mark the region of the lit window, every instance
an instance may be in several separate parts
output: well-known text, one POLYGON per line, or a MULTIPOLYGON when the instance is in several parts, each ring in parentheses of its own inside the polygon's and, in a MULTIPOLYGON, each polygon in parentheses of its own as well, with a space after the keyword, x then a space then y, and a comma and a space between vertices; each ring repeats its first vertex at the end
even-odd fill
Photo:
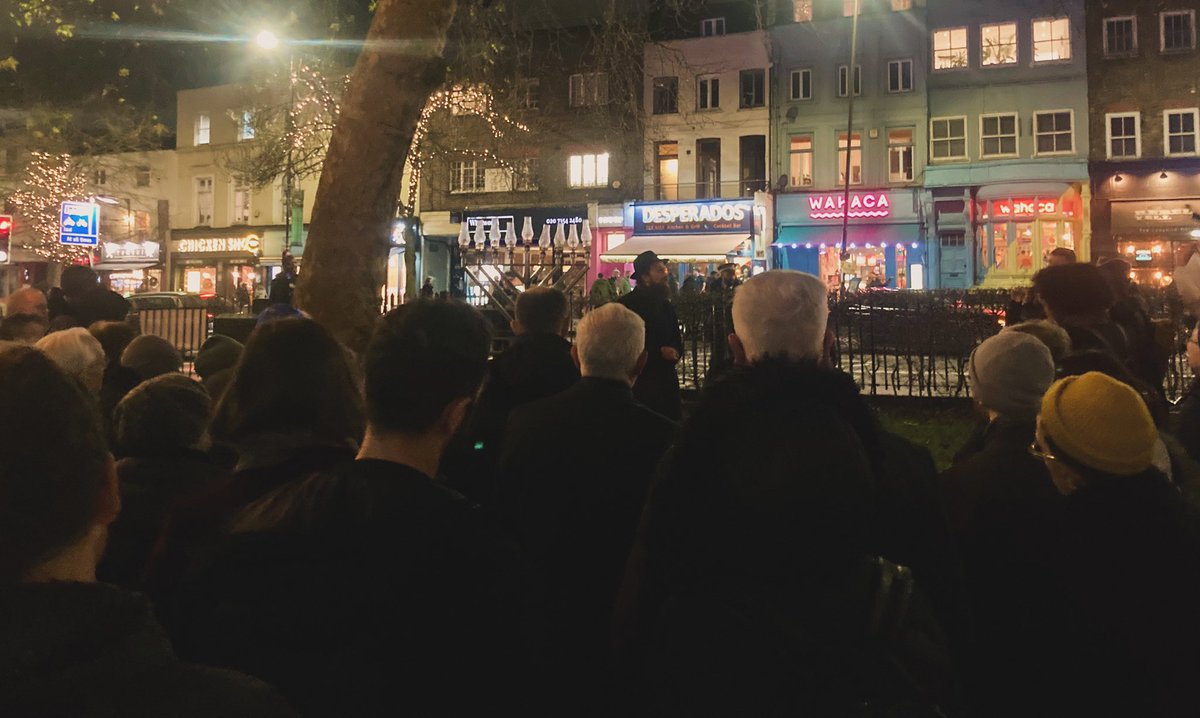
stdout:
POLYGON ((790 136, 790 164, 789 187, 808 187, 813 185, 813 134, 803 134, 790 136))
POLYGON ((654 115, 673 114, 678 113, 678 77, 660 77, 653 80, 652 97, 652 110, 654 115))
POLYGON ((701 21, 701 35, 705 37, 725 35, 725 17, 713 18, 705 19, 701 21))
POLYGON ((656 143, 657 164, 656 169, 656 199, 663 200, 678 200, 679 162, 679 150, 678 141, 669 140, 656 143))
POLYGON ((888 66, 888 93, 895 93, 910 92, 913 88, 913 64, 911 59, 904 59, 889 61, 888 66))
POLYGON ((248 183, 243 180, 235 180, 233 187, 233 207, 232 220, 231 224, 238 225, 242 225, 249 224, 251 219, 251 188, 248 183))
POLYGON ((739 107, 743 109, 761 107, 765 106, 765 71, 761 69, 745 70, 740 72, 740 86, 739 107))
POLYGON ((569 81, 569 103, 573 107, 604 105, 608 103, 608 80, 607 73, 588 73, 571 75, 569 81))
POLYGON ((519 109, 526 110, 537 110, 540 106, 540 78, 521 78, 516 85, 516 104, 519 109))
POLYGON ((1009 157, 1018 155, 1018 148, 1017 129, 1018 119, 1016 114, 994 114, 981 116, 980 120, 981 140, 980 156, 984 158, 1009 157))
POLYGON ((197 177, 194 181, 195 190, 196 226, 211 226, 213 217, 213 177, 197 177))
POLYGON ((888 130, 889 182, 896 183, 912 182, 914 176, 913 162, 914 154, 914 130, 910 128, 888 130))
POLYGON ((1135 158, 1140 156, 1140 113, 1111 113, 1106 115, 1107 145, 1109 158, 1135 158))
MULTIPOLYGON (((838 71, 838 97, 848 97, 848 66, 842 64, 838 71)), ((861 95, 862 84, 861 67, 857 64, 854 69, 854 79, 853 94, 857 96, 861 95)))
POLYGON ((912 0, 891 0, 891 8, 893 12, 898 12, 910 10, 912 9, 912 0))
POLYGON ((1036 153, 1040 155, 1049 154, 1066 154, 1074 152, 1073 119, 1073 113, 1069 111, 1034 113, 1034 130, 1036 153))
POLYGON ((1116 57, 1136 54, 1137 48, 1137 22, 1134 16, 1105 18, 1103 28, 1103 34, 1104 54, 1109 57, 1116 57))
POLYGON ((792 0, 793 10, 793 21, 799 23, 811 22, 813 18, 813 4, 812 0, 792 0))
POLYGON ((790 75, 790 100, 808 100, 812 99, 812 69, 793 70, 790 75))
POLYGON ((450 192, 454 193, 477 192, 483 191, 485 186, 485 169, 480 161, 472 159, 473 160, 459 160, 450 162, 450 192))
POLYGON ((699 110, 706 110, 719 109, 720 105, 720 78, 716 76, 698 77, 697 86, 697 105, 699 110))
MULTIPOLYGON (((850 135, 849 149, 850 183, 856 185, 862 183, 862 154, 861 135, 858 131, 850 135)), ((838 135, 838 170, 839 184, 846 185, 847 146, 847 133, 841 131, 838 135)))
POLYGON ((981 65, 985 66, 1006 65, 1016 64, 1018 60, 1017 37, 1017 23, 1003 23, 981 26, 981 65))
POLYGON ((949 69, 959 69, 968 67, 968 31, 966 27, 945 29, 933 31, 933 51, 934 69, 938 70, 949 69))
POLYGON ((1070 29, 1070 20, 1066 18, 1056 18, 1052 19, 1042 19, 1033 21, 1033 59, 1035 63, 1070 60, 1071 56, 1070 29))
POLYGON ((609 180, 609 153, 601 153, 593 154, 572 155, 569 159, 569 185, 574 188, 593 187, 607 187, 609 180))
POLYGON ((252 112, 247 110, 242 112, 239 122, 239 129, 238 138, 242 141, 251 140, 255 138, 255 130, 253 124, 253 117, 252 112))
POLYGON ((194 128, 194 145, 206 145, 210 143, 210 132, 211 128, 210 117, 208 114, 201 114, 196 117, 194 128))
POLYGON ((931 120, 931 132, 930 139, 932 160, 945 160, 966 159, 967 155, 966 130, 966 117, 955 117, 953 118, 935 118, 931 120))
POLYGON ((1195 46, 1194 22, 1195 18, 1194 10, 1164 12, 1160 14, 1160 28, 1161 48, 1162 52, 1179 52, 1192 50, 1195 46))
POLYGON ((1198 138, 1197 133, 1199 111, 1195 108, 1180 110, 1170 110, 1164 111, 1164 124, 1165 148, 1167 156, 1195 155, 1197 151, 1198 138))

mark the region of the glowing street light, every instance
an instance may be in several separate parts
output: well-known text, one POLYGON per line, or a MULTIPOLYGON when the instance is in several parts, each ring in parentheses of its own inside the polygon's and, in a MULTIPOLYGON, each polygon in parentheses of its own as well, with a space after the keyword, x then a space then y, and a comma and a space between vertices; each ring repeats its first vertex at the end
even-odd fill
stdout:
POLYGON ((266 50, 274 50, 279 46, 280 42, 278 36, 273 32, 269 30, 262 30, 255 36, 254 41, 259 48, 266 50))

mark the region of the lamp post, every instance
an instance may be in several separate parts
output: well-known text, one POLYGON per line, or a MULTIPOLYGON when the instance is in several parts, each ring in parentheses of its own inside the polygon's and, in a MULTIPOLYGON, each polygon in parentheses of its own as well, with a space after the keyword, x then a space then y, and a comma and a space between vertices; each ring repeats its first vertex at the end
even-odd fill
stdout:
MULTIPOLYGON (((294 184, 295 180, 294 161, 294 135, 295 129, 294 120, 296 83, 295 64, 295 53, 289 44, 288 53, 289 100, 285 120, 285 136, 287 144, 287 151, 284 175, 285 235, 282 254, 290 251, 293 244, 292 230, 294 206, 294 184)), ((264 29, 257 34, 254 39, 255 45, 264 51, 275 51, 282 42, 274 32, 264 29)))
MULTIPOLYGON (((846 86, 848 101, 848 110, 846 144, 846 160, 844 164, 843 220, 840 259, 843 263, 850 258, 847 248, 850 205, 849 197, 850 191, 853 148, 853 129, 857 43, 860 4, 858 0, 854 0, 852 16, 850 58, 847 70, 846 86)), ((860 147, 862 142, 860 137, 860 147)))

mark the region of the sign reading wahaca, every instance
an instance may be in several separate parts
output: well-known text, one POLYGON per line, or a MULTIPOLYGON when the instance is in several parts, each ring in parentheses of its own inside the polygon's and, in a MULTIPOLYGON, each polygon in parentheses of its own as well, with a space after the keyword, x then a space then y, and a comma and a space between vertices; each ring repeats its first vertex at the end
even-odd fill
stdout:
POLYGON ((657 203, 636 205, 634 211, 634 235, 670 234, 752 233, 754 228, 754 202, 749 200, 716 200, 684 203, 657 203))
MULTIPOLYGON (((891 213, 891 203, 887 192, 872 192, 870 193, 851 193, 849 200, 849 217, 853 219, 888 217, 891 213)), ((846 198, 844 193, 831 193, 829 194, 816 194, 808 196, 809 216, 811 220, 844 219, 846 215, 846 198)))

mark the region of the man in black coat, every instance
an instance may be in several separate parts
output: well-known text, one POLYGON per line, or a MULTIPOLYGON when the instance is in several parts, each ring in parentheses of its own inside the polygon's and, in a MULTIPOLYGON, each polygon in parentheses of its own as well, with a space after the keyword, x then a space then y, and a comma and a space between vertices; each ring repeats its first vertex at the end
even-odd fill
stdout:
POLYGON ((518 408, 510 418, 501 465, 500 508, 546 581, 551 649, 549 664, 559 670, 551 679, 560 715, 577 715, 603 706, 612 609, 650 480, 675 431, 674 423, 635 401, 631 388, 645 363, 644 324, 636 314, 616 303, 591 311, 579 324, 573 353, 584 378, 561 394, 518 408), (619 462, 580 457, 580 447, 595 443, 619 456, 619 462))
POLYGON ((98 277, 91 268, 80 265, 72 265, 63 270, 60 281, 61 288, 50 312, 50 326, 53 331, 75 327, 87 328, 97 321, 124 321, 131 308, 130 303, 118 294, 100 285, 98 277))
POLYGON ((645 349, 647 353, 646 367, 633 388, 634 396, 642 403, 667 418, 678 421, 682 415, 682 404, 676 366, 683 352, 682 336, 675 310, 670 301, 667 265, 651 250, 638 255, 635 260, 633 277, 637 287, 630 293, 619 298, 619 302, 642 318, 646 326, 645 349))
POLYGON ((0 716, 279 716, 293 714, 280 697, 262 683, 237 673, 183 663, 176 657, 146 598, 96 581, 96 565, 104 547, 107 529, 120 512, 116 473, 94 405, 78 385, 36 349, 24 347, 0 351, 0 394, 23 410, 0 414, 0 620, 0 716))

